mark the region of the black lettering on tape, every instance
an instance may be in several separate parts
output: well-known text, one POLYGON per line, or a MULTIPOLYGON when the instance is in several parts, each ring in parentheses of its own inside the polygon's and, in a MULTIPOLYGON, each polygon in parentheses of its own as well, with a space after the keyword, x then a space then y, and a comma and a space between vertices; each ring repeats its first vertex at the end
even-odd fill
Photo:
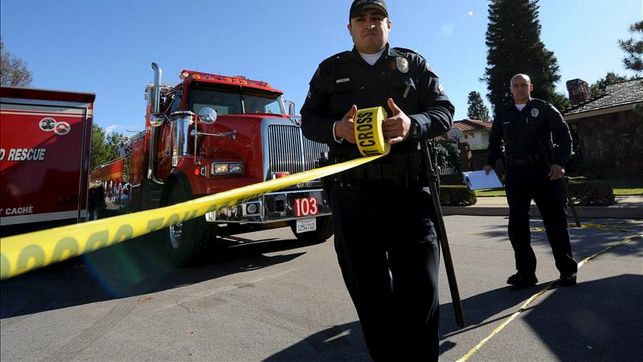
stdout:
POLYGON ((58 262, 70 258, 74 256, 80 255, 80 248, 79 244, 75 238, 69 237, 65 237, 57 242, 55 247, 52 258, 52 262, 58 262))
POLYGON ((39 268, 45 266, 45 253, 42 247, 38 245, 29 245, 20 252, 16 266, 16 273, 19 274, 26 271, 39 268), (30 262, 34 265, 30 267, 30 262))
POLYGON ((359 142, 359 146, 364 147, 370 147, 375 145, 375 141, 373 140, 364 140, 366 141, 361 141, 359 142))
POLYGON ((370 139, 374 138, 374 136, 373 132, 369 132, 367 133, 360 133, 358 136, 358 138, 359 140, 370 139))
POLYGON ((373 113, 369 111, 370 112, 358 112, 357 117, 361 119, 361 118, 368 117, 372 117, 373 113))
POLYGON ((89 236, 83 253, 88 253, 107 246, 109 245, 109 234, 108 230, 104 230, 93 233, 89 236))
POLYGON ((369 123, 365 124, 362 124, 357 126, 356 128, 358 132, 363 132, 370 131, 373 129, 373 125, 369 123))

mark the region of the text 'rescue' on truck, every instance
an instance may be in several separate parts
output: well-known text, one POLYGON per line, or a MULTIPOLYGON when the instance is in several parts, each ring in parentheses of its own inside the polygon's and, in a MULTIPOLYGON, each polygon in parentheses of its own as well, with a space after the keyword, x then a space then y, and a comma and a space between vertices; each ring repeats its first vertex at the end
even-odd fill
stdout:
MULTIPOLYGON (((122 157, 92 171, 92 183, 101 184, 104 189, 105 214, 116 211, 138 211, 169 205, 315 168, 321 155, 328 152, 327 146, 307 139, 302 135, 299 119, 286 111, 282 93, 265 82, 251 80, 239 76, 231 77, 186 70, 181 72, 181 82, 173 87, 160 84, 162 70, 153 62, 154 83, 146 88, 147 109, 145 130, 125 142, 122 157)), ((259 227, 265 228, 289 225, 298 239, 308 241, 324 241, 332 235, 332 224, 328 202, 320 181, 316 180, 265 195, 170 227, 163 232, 163 238, 172 262, 179 266, 192 264, 200 258, 208 244, 220 241, 217 236, 243 232, 259 227)))
POLYGON ((24 88, 0 87, 0 235, 4 236, 84 221, 87 217, 88 183, 90 163, 90 148, 94 94, 24 88))

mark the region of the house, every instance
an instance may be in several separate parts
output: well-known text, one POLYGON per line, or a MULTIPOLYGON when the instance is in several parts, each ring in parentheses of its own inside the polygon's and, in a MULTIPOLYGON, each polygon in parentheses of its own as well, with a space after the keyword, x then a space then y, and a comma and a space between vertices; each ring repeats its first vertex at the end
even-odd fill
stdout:
POLYGON ((563 112, 563 116, 575 133, 584 166, 584 171, 593 174, 587 175, 608 178, 630 177, 643 175, 643 79, 639 78, 607 86, 603 95, 591 99, 587 83, 578 79, 568 81, 567 86, 572 106, 563 112))
POLYGON ((453 145, 460 155, 462 170, 467 171, 475 169, 480 169, 486 164, 486 157, 489 135, 491 131, 491 122, 467 119, 453 122, 451 129, 445 134, 436 138, 436 140, 443 140, 453 145))
POLYGON ((489 122, 477 120, 468 120, 455 121, 452 127, 462 132, 462 136, 459 140, 460 143, 465 143, 469 144, 471 150, 486 150, 488 146, 490 131, 491 133, 492 122, 489 122))

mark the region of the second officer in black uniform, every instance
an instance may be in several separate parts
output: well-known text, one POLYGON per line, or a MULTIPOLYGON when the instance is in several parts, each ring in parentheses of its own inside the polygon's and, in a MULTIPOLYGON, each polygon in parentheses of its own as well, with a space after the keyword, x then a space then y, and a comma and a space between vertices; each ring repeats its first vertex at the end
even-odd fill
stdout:
POLYGON ((384 137, 392 146, 389 155, 338 175, 333 180, 328 190, 333 214, 336 252, 345 283, 357 310, 370 354, 376 360, 437 360, 439 352, 438 317, 438 288, 439 246, 433 220, 435 216, 422 163, 419 141, 445 133, 450 128, 454 110, 439 81, 423 57, 410 50, 390 47, 387 40, 391 25, 384 0, 356 0, 351 4, 348 27, 354 43, 354 49, 330 57, 321 63, 310 82, 310 89, 301 111, 303 132, 308 138, 329 144, 331 162, 335 163, 359 157, 353 131, 356 109, 384 106, 390 117, 383 122, 384 137))
POLYGON ((564 167, 571 155, 572 140, 568 125, 557 110, 550 103, 530 97, 533 87, 529 75, 517 74, 510 80, 510 90, 515 102, 506 109, 503 117, 493 122, 489 143, 489 150, 487 164, 484 169, 488 172, 495 166, 496 161, 503 156, 503 144, 506 164, 506 194, 510 210, 508 230, 509 238, 515 253, 516 273, 508 278, 507 283, 520 287, 529 286, 537 283, 536 273, 536 257, 530 243, 529 213, 531 201, 535 201, 542 217, 546 232, 555 260, 555 264, 560 273, 559 283, 563 285, 576 285, 577 264, 573 259, 565 214, 566 197, 562 178, 565 172, 564 167))

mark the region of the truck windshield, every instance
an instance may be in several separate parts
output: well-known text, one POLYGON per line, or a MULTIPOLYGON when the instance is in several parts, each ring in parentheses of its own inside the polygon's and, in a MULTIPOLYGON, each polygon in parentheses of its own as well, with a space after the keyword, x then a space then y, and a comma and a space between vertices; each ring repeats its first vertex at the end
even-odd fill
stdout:
POLYGON ((243 89, 240 93, 238 88, 234 89, 216 88, 192 88, 189 94, 189 100, 191 111, 198 114, 201 109, 205 107, 210 107, 216 110, 219 115, 249 113, 261 113, 284 114, 282 99, 280 94, 276 93, 261 92, 248 89, 243 89))

